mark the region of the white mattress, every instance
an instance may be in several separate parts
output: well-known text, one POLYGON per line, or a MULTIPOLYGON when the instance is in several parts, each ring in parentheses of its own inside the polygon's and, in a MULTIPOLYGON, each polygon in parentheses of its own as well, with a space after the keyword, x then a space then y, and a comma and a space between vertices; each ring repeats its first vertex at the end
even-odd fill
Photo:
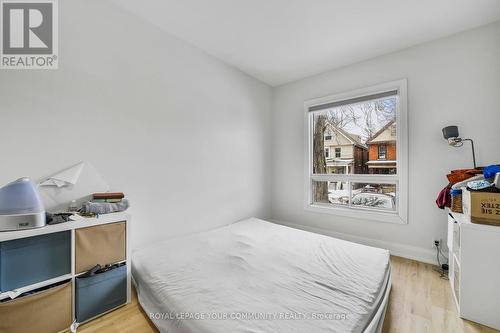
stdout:
POLYGON ((186 333, 293 332, 363 332, 380 304, 382 295, 385 291, 390 268, 388 251, 282 226, 253 218, 213 230, 156 244, 135 252, 133 256, 133 274, 141 304, 148 315, 162 332, 186 333))

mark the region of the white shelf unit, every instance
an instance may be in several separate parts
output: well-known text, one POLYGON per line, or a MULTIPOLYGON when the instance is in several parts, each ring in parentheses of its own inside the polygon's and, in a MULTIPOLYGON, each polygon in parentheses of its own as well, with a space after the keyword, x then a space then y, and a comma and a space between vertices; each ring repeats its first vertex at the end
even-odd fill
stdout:
POLYGON ((457 308, 460 317, 500 330, 500 227, 471 223, 470 218, 463 214, 448 212, 448 234, 447 243, 449 251, 449 277, 450 285, 457 308))
MULTIPOLYGON (((70 330, 74 332, 80 323, 76 323, 75 294, 75 278, 84 273, 75 271, 76 262, 75 239, 76 230, 83 228, 98 226, 121 222, 125 222, 125 260, 115 263, 125 263, 127 272, 126 283, 127 292, 126 297, 126 303, 120 306, 130 303, 131 299, 131 259, 130 238, 130 228, 131 218, 129 214, 125 213, 112 213, 110 214, 100 215, 94 218, 85 218, 75 221, 71 221, 53 225, 48 225, 41 228, 21 230, 16 231, 0 232, 0 242, 32 237, 66 231, 71 232, 71 272, 67 274, 29 285, 20 287, 13 290, 0 292, 0 300, 11 299, 16 299, 20 294, 31 291, 57 283, 62 281, 71 280, 72 294, 72 311, 73 323, 70 330)), ((110 311, 108 311, 85 321, 87 322, 110 311)))

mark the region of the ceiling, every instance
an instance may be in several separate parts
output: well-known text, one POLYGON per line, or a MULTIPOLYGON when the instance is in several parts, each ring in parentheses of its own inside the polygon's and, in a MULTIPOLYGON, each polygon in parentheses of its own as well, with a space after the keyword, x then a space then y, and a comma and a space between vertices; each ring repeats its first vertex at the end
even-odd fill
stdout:
POLYGON ((169 33, 189 43, 259 79, 273 86, 279 85, 343 66, 486 24, 500 19, 500 0, 140 0, 113 0, 116 4, 125 8, 169 33))

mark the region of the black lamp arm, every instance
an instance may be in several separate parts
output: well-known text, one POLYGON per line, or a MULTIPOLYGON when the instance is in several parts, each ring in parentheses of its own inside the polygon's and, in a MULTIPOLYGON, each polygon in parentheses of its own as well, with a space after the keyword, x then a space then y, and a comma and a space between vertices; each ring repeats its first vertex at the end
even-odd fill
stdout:
POLYGON ((472 152, 474 168, 476 169, 477 168, 476 163, 475 152, 474 143, 472 139, 462 139, 462 141, 469 141, 471 142, 472 152))

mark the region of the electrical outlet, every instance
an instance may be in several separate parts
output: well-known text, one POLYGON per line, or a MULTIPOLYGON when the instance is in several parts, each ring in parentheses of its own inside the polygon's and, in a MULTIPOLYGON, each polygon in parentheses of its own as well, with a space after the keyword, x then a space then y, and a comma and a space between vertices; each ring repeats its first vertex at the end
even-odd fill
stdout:
POLYGON ((441 240, 434 240, 434 246, 440 246, 441 242, 441 240))

